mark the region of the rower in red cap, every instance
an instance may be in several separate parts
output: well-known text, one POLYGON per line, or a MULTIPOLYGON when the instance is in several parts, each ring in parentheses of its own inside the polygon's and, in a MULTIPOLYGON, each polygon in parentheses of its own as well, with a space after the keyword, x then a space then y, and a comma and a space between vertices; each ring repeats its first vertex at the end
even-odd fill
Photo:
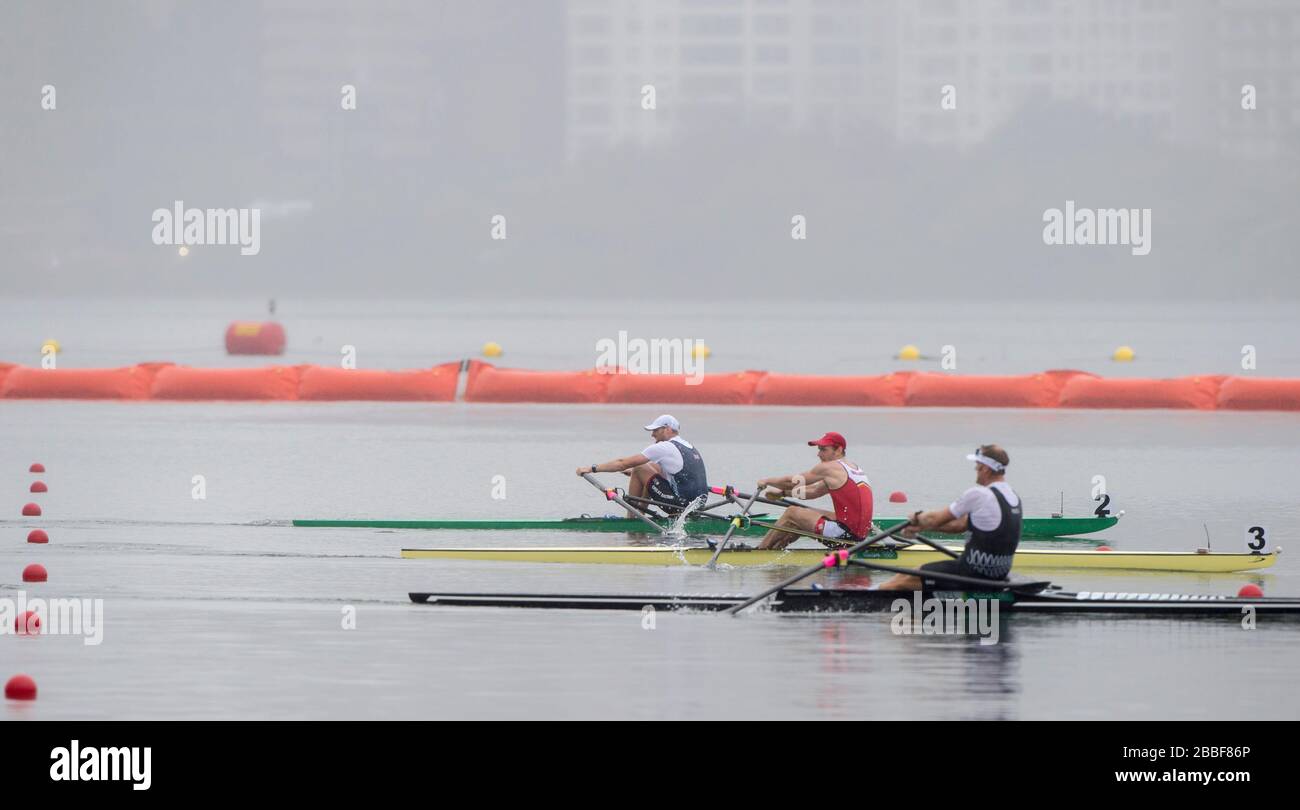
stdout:
MULTIPOLYGON (((830 494, 834 512, 799 506, 789 506, 776 524, 799 529, 847 545, 864 539, 871 530, 873 514, 873 495, 870 483, 865 473, 845 457, 846 441, 840 433, 828 432, 822 437, 807 444, 817 448, 819 463, 805 473, 781 477, 760 479, 758 486, 766 488, 767 497, 793 496, 802 499, 812 499, 830 494)), ((772 528, 759 545, 759 549, 781 549, 798 539, 798 535, 772 528)))

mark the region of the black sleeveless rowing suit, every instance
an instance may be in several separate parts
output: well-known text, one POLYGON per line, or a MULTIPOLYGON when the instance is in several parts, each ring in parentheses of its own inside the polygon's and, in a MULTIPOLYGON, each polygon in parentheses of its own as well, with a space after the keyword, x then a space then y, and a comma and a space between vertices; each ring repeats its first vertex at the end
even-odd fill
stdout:
POLYGON ((707 475, 702 457, 698 450, 675 438, 669 440, 682 457, 682 469, 674 474, 657 475, 650 480, 648 487, 650 496, 654 500, 679 506, 685 506, 708 493, 707 475))
MULTIPOLYGON (((921 570, 992 580, 1005 580, 1010 573, 1015 553, 1021 538, 1023 501, 1012 507, 997 487, 988 487, 996 499, 1001 512, 1001 519, 997 528, 987 531, 977 528, 972 519, 969 523, 969 538, 960 558, 938 561, 921 566, 921 570)), ((941 580, 925 579, 925 589, 962 590, 961 586, 941 580)))

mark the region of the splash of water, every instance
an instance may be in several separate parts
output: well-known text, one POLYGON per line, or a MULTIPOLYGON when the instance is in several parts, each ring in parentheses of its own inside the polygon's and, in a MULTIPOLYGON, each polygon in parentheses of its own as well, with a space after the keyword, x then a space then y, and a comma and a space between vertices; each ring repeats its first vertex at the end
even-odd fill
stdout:
POLYGON ((702 495, 688 505, 675 517, 667 528, 666 532, 666 536, 674 540, 680 540, 687 536, 685 525, 691 515, 706 503, 707 499, 707 495, 702 495))

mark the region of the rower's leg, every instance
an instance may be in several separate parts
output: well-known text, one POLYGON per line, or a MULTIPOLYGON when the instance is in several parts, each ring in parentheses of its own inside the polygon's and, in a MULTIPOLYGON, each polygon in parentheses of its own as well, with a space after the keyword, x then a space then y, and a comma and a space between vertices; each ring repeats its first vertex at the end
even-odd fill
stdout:
MULTIPOLYGON (((632 469, 628 489, 629 494, 636 497, 648 498, 652 497, 652 493, 648 492, 648 486, 651 479, 660 474, 659 464, 648 462, 632 469)), ((636 519, 637 515, 629 510, 627 517, 636 519)))
MULTIPOLYGON (((818 520, 825 515, 820 511, 804 507, 793 506, 786 509, 777 521, 777 526, 786 526, 810 532, 815 531, 818 520)), ((770 529, 759 544, 757 549, 783 549, 801 536, 776 529, 770 529)))
POLYGON ((660 466, 653 462, 648 462, 632 469, 628 491, 633 495, 639 497, 649 497, 646 493, 649 481, 657 475, 661 475, 660 466))

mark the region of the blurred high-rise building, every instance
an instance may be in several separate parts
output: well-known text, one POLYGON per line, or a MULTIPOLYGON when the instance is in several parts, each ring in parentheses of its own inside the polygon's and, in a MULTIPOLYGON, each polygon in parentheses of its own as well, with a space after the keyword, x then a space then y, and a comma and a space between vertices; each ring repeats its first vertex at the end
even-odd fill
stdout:
POLYGON ((1215 102, 1207 116, 1207 129, 1214 144, 1225 153, 1245 157, 1269 158, 1300 153, 1300 4, 1292 0, 1217 0, 1215 11, 1205 23, 1206 61, 1214 66, 1212 96, 1215 102), (1243 111, 1241 103, 1244 85, 1251 85, 1257 93, 1257 108, 1243 111))
POLYGON ((258 74, 263 118, 282 156, 309 161, 336 160, 426 161, 454 156, 454 165, 464 165, 475 152, 505 163, 560 148, 559 126, 562 4, 545 7, 505 0, 414 2, 408 0, 261 0, 258 74), (343 85, 355 87, 357 116, 339 115, 343 85), (532 46, 524 50, 513 45, 525 38, 532 46))
POLYGON ((1123 121, 1159 140, 1248 156, 1269 157, 1295 147, 1300 126, 1300 3, 1282 0, 708 0, 568 0, 567 154, 571 157, 627 143, 652 144, 689 132, 692 122, 726 121, 775 130, 818 131, 832 137, 869 125, 895 134, 900 141, 965 147, 982 142, 1032 105, 1054 101, 1123 121), (1260 110, 1245 111, 1239 102, 1243 83, 1260 85, 1260 110), (658 108, 650 113, 640 103, 643 85, 654 85, 658 108), (956 108, 940 106, 946 91, 956 108))
POLYGON ((287 157, 312 161, 355 154, 376 158, 427 158, 433 153, 432 122, 441 98, 429 84, 433 80, 436 50, 429 40, 437 38, 442 7, 387 0, 363 4, 314 0, 265 0, 261 10, 259 67, 263 117, 280 153, 287 157), (339 114, 343 86, 356 87, 358 115, 350 119, 339 114))
POLYGON ((567 150, 570 157, 629 141, 641 145, 657 144, 714 121, 739 122, 776 131, 814 127, 835 133, 851 131, 893 106, 895 81, 894 33, 897 11, 891 3, 829 2, 822 0, 665 0, 661 3, 632 0, 568 0, 567 150), (653 85, 657 109, 650 113, 642 105, 644 87, 653 85))
POLYGON ((961 0, 930 0, 900 4, 900 103, 896 130, 901 139, 966 146, 977 143, 1008 123, 1027 106, 1054 101, 1129 120, 1160 139, 1172 138, 1188 121, 1180 120, 1179 83, 1184 78, 1185 20, 1196 15, 1196 8, 1179 9, 1172 0, 1055 2, 1040 0, 998 0, 974 3, 961 0), (956 110, 940 109, 941 87, 952 85, 957 102, 956 110))

